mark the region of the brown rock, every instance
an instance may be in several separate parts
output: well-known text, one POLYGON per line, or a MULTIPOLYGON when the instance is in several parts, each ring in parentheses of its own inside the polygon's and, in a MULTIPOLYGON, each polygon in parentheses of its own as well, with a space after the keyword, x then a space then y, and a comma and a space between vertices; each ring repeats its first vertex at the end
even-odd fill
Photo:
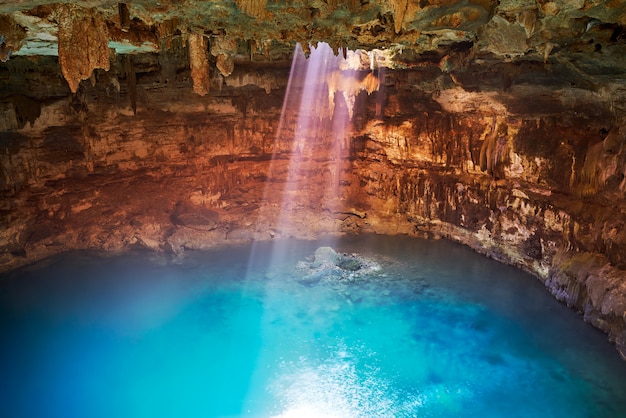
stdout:
POLYGON ((185 226, 189 228, 204 231, 211 231, 217 228, 219 218, 219 214, 216 212, 201 206, 187 204, 179 202, 176 206, 171 216, 172 222, 177 225, 185 226))
POLYGON ((109 59, 108 38, 106 24, 100 13, 95 9, 85 9, 72 4, 62 4, 57 7, 56 14, 58 21, 59 61, 63 74, 69 85, 71 91, 75 93, 81 80, 90 78, 94 69, 100 69, 109 70, 110 66, 109 59))
POLYGON ((193 91, 201 96, 203 96, 209 93, 210 84, 209 75, 209 67, 207 41, 203 34, 191 34, 189 37, 189 52, 191 75, 193 82, 193 91))

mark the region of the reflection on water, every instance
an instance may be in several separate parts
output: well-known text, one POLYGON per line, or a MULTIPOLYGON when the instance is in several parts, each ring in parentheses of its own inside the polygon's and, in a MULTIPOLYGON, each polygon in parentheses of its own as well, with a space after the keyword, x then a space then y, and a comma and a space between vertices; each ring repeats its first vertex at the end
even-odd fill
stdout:
POLYGON ((270 265, 272 243, 190 255, 180 266, 145 253, 105 259, 84 253, 68 255, 0 277, 0 417, 226 417, 230 416, 275 417, 504 417, 621 417, 626 409, 626 366, 604 335, 584 323, 579 316, 551 298, 536 279, 486 259, 462 247, 443 241, 431 242, 404 237, 361 237, 340 239, 332 244, 343 258, 335 264, 318 262, 324 253, 315 250, 331 242, 283 242, 284 266, 270 265))

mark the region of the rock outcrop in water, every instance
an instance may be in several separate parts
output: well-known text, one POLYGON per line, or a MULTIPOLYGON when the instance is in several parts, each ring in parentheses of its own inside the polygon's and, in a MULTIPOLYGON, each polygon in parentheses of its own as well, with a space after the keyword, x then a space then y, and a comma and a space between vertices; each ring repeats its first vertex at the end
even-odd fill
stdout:
POLYGON ((431 297, 437 293, 431 290, 423 277, 412 277, 409 281, 405 276, 394 274, 403 267, 395 260, 379 260, 353 253, 348 254, 335 251, 332 247, 318 247, 313 254, 304 260, 299 261, 294 267, 279 271, 272 271, 266 275, 265 279, 272 279, 279 278, 286 281, 294 281, 306 287, 314 287, 339 295, 351 304, 357 304, 365 300, 382 302, 387 297, 392 294, 413 297, 417 294, 427 294, 431 297))
POLYGON ((296 277, 299 282, 305 285, 315 285, 321 282, 342 283, 346 284, 353 283, 364 275, 380 270, 380 266, 374 262, 355 255, 350 255, 338 253, 330 247, 319 247, 315 252, 310 262, 302 261, 298 264, 297 269, 299 273, 296 277))
POLYGON ((557 298, 583 313, 585 319, 609 334, 622 354, 626 355, 626 110, 624 5, 618 2, 386 2, 314 2, 308 5, 265 2, 199 2, 196 9, 143 1, 111 7, 103 2, 89 2, 94 12, 75 6, 51 6, 45 0, 0 4, 0 126, 0 266, 4 271, 69 249, 92 248, 116 252, 139 245, 180 258, 188 250, 287 236, 309 237, 327 233, 373 233, 444 237, 466 244, 482 253, 534 273, 557 298), (345 53, 357 77, 371 87, 352 95, 332 94, 333 100, 319 107, 318 118, 323 128, 294 151, 293 136, 282 134, 296 130, 298 109, 288 108, 280 119, 289 77, 290 58, 295 41, 308 42, 328 41, 338 54, 345 53), (289 210, 280 212, 291 159, 295 152, 305 164, 299 173, 301 188, 290 195, 289 210), (349 108, 352 118, 347 134, 339 136, 333 128, 334 114, 349 108), (369 54, 349 54, 339 47, 377 49, 369 54), (338 143, 337 154, 326 153, 338 143), (90 35, 78 41, 80 31, 90 35))

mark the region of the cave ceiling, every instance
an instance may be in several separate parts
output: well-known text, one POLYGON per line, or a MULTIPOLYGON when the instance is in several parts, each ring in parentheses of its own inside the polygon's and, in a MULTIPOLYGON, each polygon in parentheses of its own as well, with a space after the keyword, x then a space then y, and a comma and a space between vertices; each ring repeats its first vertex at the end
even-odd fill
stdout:
MULTIPOLYGON (((382 66, 402 69, 435 66, 455 83, 471 90, 479 76, 498 66, 505 90, 511 79, 520 75, 519 67, 540 68, 528 82, 549 86, 561 83, 596 90, 616 82, 623 85, 626 59, 626 3, 622 0, 470 0, 276 1, 258 0, 168 1, 141 0, 123 3, 107 1, 51 2, 43 0, 0 0, 0 60, 7 62, 17 59, 36 60, 43 67, 45 57, 57 57, 65 79, 73 93, 81 81, 90 78, 94 69, 107 70, 116 57, 157 54, 181 47, 189 47, 192 75, 211 72, 227 77, 241 64, 288 63, 296 43, 302 44, 306 54, 309 45, 326 42, 339 54, 359 50, 371 52, 358 64, 364 66, 382 66)), ((201 95, 207 93, 209 82, 195 76, 193 89, 201 95)), ((5 93, 18 93, 5 85, 5 93)))

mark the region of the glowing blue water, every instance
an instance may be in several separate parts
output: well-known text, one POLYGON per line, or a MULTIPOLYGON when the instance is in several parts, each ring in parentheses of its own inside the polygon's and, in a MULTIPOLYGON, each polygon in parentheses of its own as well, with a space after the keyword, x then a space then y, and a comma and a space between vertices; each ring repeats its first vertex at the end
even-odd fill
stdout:
POLYGON ((551 298, 536 279, 481 257, 455 244, 402 238, 360 237, 334 242, 333 247, 374 261, 368 274, 350 273, 352 279, 303 283, 293 278, 294 267, 323 243, 294 241, 280 248, 285 260, 282 266, 268 265, 272 248, 269 244, 194 255, 180 265, 165 265, 145 254, 104 259, 77 253, 0 277, 0 417, 222 417, 227 416, 360 417, 626 417, 626 366, 603 335, 583 322, 580 317, 551 298))

